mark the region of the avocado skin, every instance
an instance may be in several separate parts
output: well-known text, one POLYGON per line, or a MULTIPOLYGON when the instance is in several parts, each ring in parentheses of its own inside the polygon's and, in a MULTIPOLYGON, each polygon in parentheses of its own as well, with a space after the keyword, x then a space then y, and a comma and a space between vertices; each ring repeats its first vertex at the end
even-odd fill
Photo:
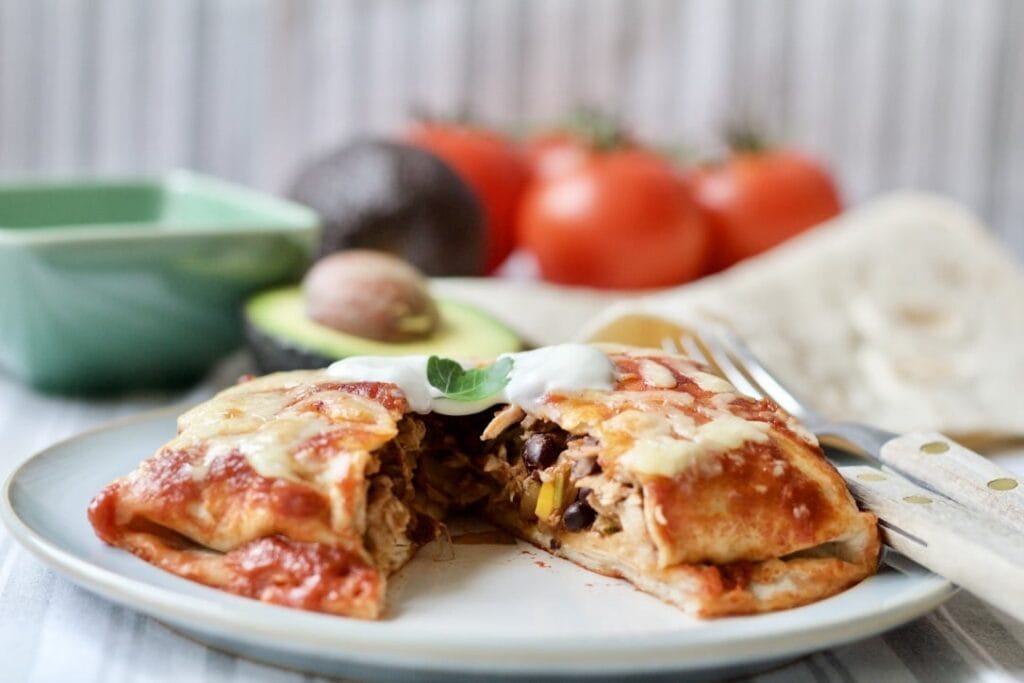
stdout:
POLYGON ((486 229, 482 207, 474 193, 447 164, 425 150, 394 142, 370 139, 353 142, 322 157, 301 170, 289 195, 319 213, 324 226, 317 258, 347 248, 365 248, 386 251, 401 257, 431 276, 462 276, 483 274, 486 255, 486 229))
POLYGON ((286 340, 260 330, 251 320, 245 319, 245 336, 259 374, 283 371, 325 368, 336 360, 320 354, 306 350, 291 344, 286 340))

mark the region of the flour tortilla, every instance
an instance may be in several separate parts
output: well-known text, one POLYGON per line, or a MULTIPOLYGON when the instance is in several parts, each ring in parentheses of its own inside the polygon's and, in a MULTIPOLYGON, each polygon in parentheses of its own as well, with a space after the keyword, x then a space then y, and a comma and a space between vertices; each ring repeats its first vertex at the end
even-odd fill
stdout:
MULTIPOLYGON (((635 324, 630 339, 620 339, 630 316, 651 315, 684 325, 720 319, 742 335, 765 364, 818 410, 837 418, 853 419, 896 431, 933 429, 974 442, 1024 438, 1024 276, 1018 263, 975 217, 955 202, 925 194, 899 193, 874 200, 769 253, 713 277, 655 295, 612 305, 584 328, 583 338, 637 343, 635 324)), ((645 324, 646 343, 658 344, 664 331, 645 324)))

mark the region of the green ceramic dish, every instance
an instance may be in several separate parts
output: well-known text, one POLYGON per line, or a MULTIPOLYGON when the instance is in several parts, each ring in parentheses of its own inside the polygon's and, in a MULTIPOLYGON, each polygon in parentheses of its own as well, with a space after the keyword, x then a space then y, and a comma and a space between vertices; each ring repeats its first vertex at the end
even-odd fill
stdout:
POLYGON ((43 390, 64 392, 107 391, 136 387, 179 385, 195 380, 216 360, 241 342, 240 301, 257 290, 298 277, 308 262, 318 230, 317 215, 303 207, 203 176, 179 172, 151 180, 0 184, 0 367, 43 390))

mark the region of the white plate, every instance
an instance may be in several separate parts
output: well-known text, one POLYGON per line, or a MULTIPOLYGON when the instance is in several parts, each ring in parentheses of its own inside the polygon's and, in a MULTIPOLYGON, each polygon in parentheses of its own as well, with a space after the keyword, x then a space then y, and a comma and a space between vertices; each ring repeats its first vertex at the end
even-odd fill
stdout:
POLYGON ((928 612, 954 592, 948 582, 915 566, 899 572, 890 567, 840 595, 806 607, 766 615, 697 621, 619 581, 595 575, 526 545, 455 545, 453 559, 440 559, 438 547, 428 546, 393 580, 388 617, 379 622, 367 622, 277 607, 217 591, 173 576, 97 540, 84 514, 89 501, 108 481, 130 470, 174 434, 177 408, 119 422, 55 445, 30 459, 8 479, 2 514, 12 534, 33 553, 78 584, 109 599, 152 616, 220 648, 284 666, 323 673, 389 680, 408 680, 414 676, 479 678, 483 674, 499 677, 654 675, 721 676, 876 634, 928 612))

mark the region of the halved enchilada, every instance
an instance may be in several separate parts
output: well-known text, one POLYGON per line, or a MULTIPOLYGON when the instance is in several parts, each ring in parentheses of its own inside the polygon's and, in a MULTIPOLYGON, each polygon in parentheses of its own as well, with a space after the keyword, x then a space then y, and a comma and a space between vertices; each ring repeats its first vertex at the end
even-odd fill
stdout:
POLYGON ((699 616, 751 613, 796 606, 834 594, 874 572, 880 547, 874 515, 859 511, 838 474, 825 459, 815 440, 772 402, 739 396, 730 385, 685 357, 648 350, 602 349, 610 373, 608 386, 544 390, 536 400, 512 402, 463 415, 446 415, 426 409, 410 390, 389 382, 344 380, 330 370, 278 373, 234 386, 180 417, 178 435, 130 474, 110 484, 93 500, 88 514, 101 539, 186 578, 268 602, 350 616, 376 618, 382 614, 387 577, 437 534, 451 511, 468 511, 485 517, 522 538, 598 572, 628 579, 636 586, 699 616))

